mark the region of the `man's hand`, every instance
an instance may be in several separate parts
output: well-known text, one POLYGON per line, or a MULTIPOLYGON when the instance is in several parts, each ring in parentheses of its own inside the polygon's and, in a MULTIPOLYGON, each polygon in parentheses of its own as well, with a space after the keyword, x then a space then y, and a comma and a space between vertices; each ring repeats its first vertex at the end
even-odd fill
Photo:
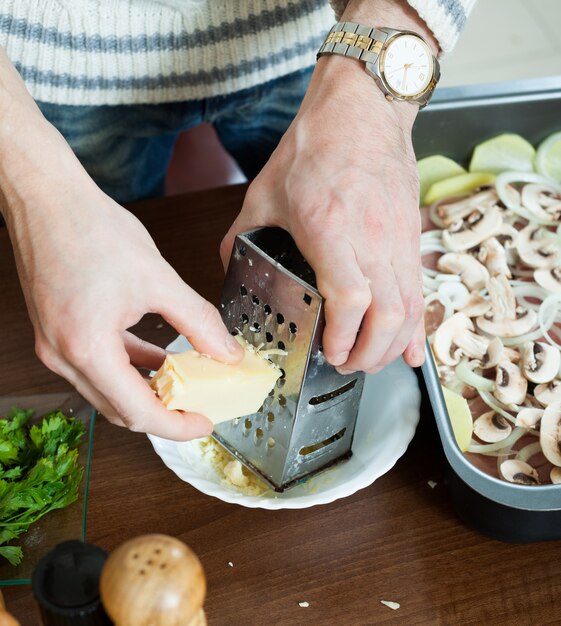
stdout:
MULTIPOLYGON (((244 353, 237 341, 228 334, 216 309, 187 286, 160 254, 150 236, 138 220, 100 191, 87 175, 59 133, 44 120, 32 102, 23 96, 17 108, 5 107, 0 147, 10 146, 9 150, 1 149, 0 170, 1 208, 6 217, 22 287, 35 332, 37 354, 48 367, 65 378, 114 424, 176 440, 185 440, 209 434, 213 425, 203 416, 166 410, 134 366, 157 369, 166 355, 162 349, 142 341, 127 330, 147 312, 158 312, 179 332, 185 335, 198 350, 226 362, 238 362, 244 353)), ((0 105, 4 79, 12 80, 11 93, 17 92, 19 83, 9 72, 0 75, 0 105)))
MULTIPOLYGON (((332 56, 320 59, 299 113, 265 167, 249 188, 242 210, 223 242, 221 252, 226 264, 236 234, 258 226, 275 225, 288 230, 316 273, 318 288, 326 300, 326 326, 322 343, 327 359, 343 373, 359 370, 375 373, 402 354, 409 365, 418 366, 424 361, 423 304, 421 286, 419 188, 415 158, 411 142, 411 129, 418 106, 402 102, 388 102, 360 63, 346 58, 332 56)), ((342 19, 372 25, 414 29, 410 21, 416 19, 398 2, 386 2, 393 12, 392 22, 377 13, 369 19, 359 11, 385 3, 349 3, 360 5, 358 15, 345 14, 342 19)))

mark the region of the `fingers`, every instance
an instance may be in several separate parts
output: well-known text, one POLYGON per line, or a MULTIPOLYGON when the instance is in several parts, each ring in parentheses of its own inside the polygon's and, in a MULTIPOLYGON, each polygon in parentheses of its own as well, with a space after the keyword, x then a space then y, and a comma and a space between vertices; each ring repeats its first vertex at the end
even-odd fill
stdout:
POLYGON ((165 350, 155 345, 141 339, 128 331, 123 332, 124 345, 131 362, 135 367, 144 368, 150 370, 157 370, 162 364, 165 358, 166 354, 165 350))
MULTIPOLYGON (((167 439, 183 441, 205 436, 212 432, 213 424, 204 416, 173 411, 168 411, 151 390, 146 381, 130 363, 128 353, 123 342, 123 336, 116 333, 113 338, 103 338, 94 354, 88 357, 86 350, 82 353, 75 351, 72 355, 73 363, 41 344, 38 348, 38 354, 46 365, 65 378, 76 388, 78 392, 112 423, 139 432, 148 432, 167 439)), ((136 350, 141 341, 133 342, 130 337, 125 340, 136 350)))
POLYGON ((424 337, 423 315, 424 303, 422 295, 420 260, 412 253, 400 259, 394 260, 393 266, 401 301, 404 319, 391 344, 386 352, 379 361, 378 366, 384 367, 402 355, 408 346, 411 346, 409 354, 412 359, 411 365, 415 366, 420 365, 419 361, 424 355, 423 345, 424 337), (411 344, 413 336, 417 342, 411 344))
POLYGON ((192 345, 200 352, 225 363, 238 363, 243 356, 243 349, 226 328, 217 309, 193 290, 176 275, 176 279, 162 287, 154 311, 159 313, 180 333, 186 336, 192 345))
POLYGON ((361 329, 348 360, 338 368, 340 372, 345 374, 360 370, 370 372, 379 366, 383 357, 389 349, 404 323, 405 314, 396 278, 392 267, 388 264, 384 265, 380 264, 369 269, 371 296, 371 304, 363 319, 361 329))
POLYGON ((368 282, 359 267, 353 247, 345 238, 336 241, 322 242, 307 248, 309 262, 316 271, 318 289, 325 299, 325 315, 326 325, 323 336, 323 349, 328 362, 337 367, 346 363, 354 344, 364 315, 370 305, 372 296, 368 282))
POLYGON ((375 373, 401 356, 407 349, 406 360, 413 367, 420 366, 424 359, 424 325, 422 316, 424 306, 417 270, 406 271, 399 277, 392 266, 379 266, 368 271, 371 278, 372 303, 363 320, 360 333, 348 360, 338 370, 345 374, 359 370, 375 373))
POLYGON ((167 410, 157 398, 136 369, 130 365, 129 357, 118 334, 112 338, 108 338, 105 346, 100 347, 100 354, 95 363, 80 365, 83 370, 88 364, 87 375, 92 385, 102 393, 126 427, 133 431, 148 432, 167 439, 184 441, 208 435, 213 431, 213 424, 204 416, 167 410), (98 367, 101 362, 104 367, 98 367))
POLYGON ((225 272, 228 267, 236 236, 240 234, 259 227, 279 225, 273 219, 274 211, 266 209, 271 208, 270 204, 270 200, 266 198, 260 188, 260 178, 258 177, 249 188, 246 194, 242 208, 238 216, 223 239, 220 246, 220 254, 225 272))
POLYGON ((425 362, 425 342, 426 336, 424 324, 424 319, 421 319, 418 324, 416 329, 403 355, 406 362, 412 367, 419 367, 425 362))

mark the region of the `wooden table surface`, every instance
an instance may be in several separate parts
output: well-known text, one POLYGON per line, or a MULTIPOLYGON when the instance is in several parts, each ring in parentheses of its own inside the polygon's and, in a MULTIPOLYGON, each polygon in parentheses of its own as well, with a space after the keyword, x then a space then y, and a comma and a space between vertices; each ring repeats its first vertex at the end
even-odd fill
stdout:
MULTIPOLYGON (((489 539, 464 526, 452 510, 443 480, 442 458, 430 409, 424 402, 419 430, 405 455, 390 472, 362 491, 329 505, 294 511, 250 510, 203 495, 166 469, 143 434, 134 434, 99 419, 96 426, 88 517, 88 540, 110 551, 130 537, 151 532, 168 533, 185 541, 198 553, 208 576, 207 614, 210 626, 326 625, 341 626, 396 623, 407 625, 505 624, 530 625, 561 624, 561 543, 511 545, 489 539), (380 600, 397 601, 402 606, 396 611, 381 604, 380 600), (309 602, 309 608, 300 607, 299 602, 309 602)), ((141 203, 131 208, 151 232, 163 254, 189 284, 214 303, 218 300, 223 276, 218 254, 218 244, 241 205, 245 188, 241 186, 141 203)), ((18 283, 6 229, 0 229, 0 394, 62 391, 69 386, 42 366, 34 354, 32 331, 18 283)), ((29 586, 4 588, 7 605, 25 626, 39 623, 29 586)), ((152 314, 143 319, 137 330, 142 337, 165 346, 176 333, 152 314)))

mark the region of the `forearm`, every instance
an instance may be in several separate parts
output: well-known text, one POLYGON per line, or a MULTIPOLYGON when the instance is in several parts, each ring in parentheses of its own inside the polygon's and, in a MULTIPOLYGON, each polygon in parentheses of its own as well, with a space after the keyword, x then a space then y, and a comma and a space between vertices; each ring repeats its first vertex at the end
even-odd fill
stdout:
POLYGON ((4 215, 9 225, 13 222, 16 214, 23 210, 27 200, 38 196, 50 187, 57 184, 57 179, 68 176, 70 172, 88 179, 81 166, 68 145, 59 133, 44 117, 26 88, 21 78, 2 49, 0 49, 0 146, 0 210, 4 215))
MULTIPOLYGON (((410 140, 410 132, 419 108, 415 103, 398 101, 388 102, 380 89, 366 72, 362 61, 335 55, 326 55, 319 59, 311 84, 303 104, 305 110, 313 99, 313 108, 326 106, 339 108, 341 115, 351 116, 356 120, 357 130, 357 142, 361 143, 359 137, 364 132, 383 134, 382 141, 390 140, 396 141, 405 146, 410 140)), ((359 23, 375 27, 387 27, 416 32, 426 40, 435 54, 438 54, 438 45, 431 32, 423 21, 405 0, 350 0, 340 18, 343 21, 359 23)))

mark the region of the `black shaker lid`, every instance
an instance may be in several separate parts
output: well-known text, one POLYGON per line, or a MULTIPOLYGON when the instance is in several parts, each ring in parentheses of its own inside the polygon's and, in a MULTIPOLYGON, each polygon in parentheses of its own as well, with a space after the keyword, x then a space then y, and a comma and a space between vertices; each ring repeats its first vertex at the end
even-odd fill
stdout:
POLYGON ((99 547, 73 540, 60 543, 37 564, 32 577, 32 589, 40 610, 45 626, 105 626, 111 624, 102 607, 99 591, 99 582, 102 569, 108 554, 99 547))

